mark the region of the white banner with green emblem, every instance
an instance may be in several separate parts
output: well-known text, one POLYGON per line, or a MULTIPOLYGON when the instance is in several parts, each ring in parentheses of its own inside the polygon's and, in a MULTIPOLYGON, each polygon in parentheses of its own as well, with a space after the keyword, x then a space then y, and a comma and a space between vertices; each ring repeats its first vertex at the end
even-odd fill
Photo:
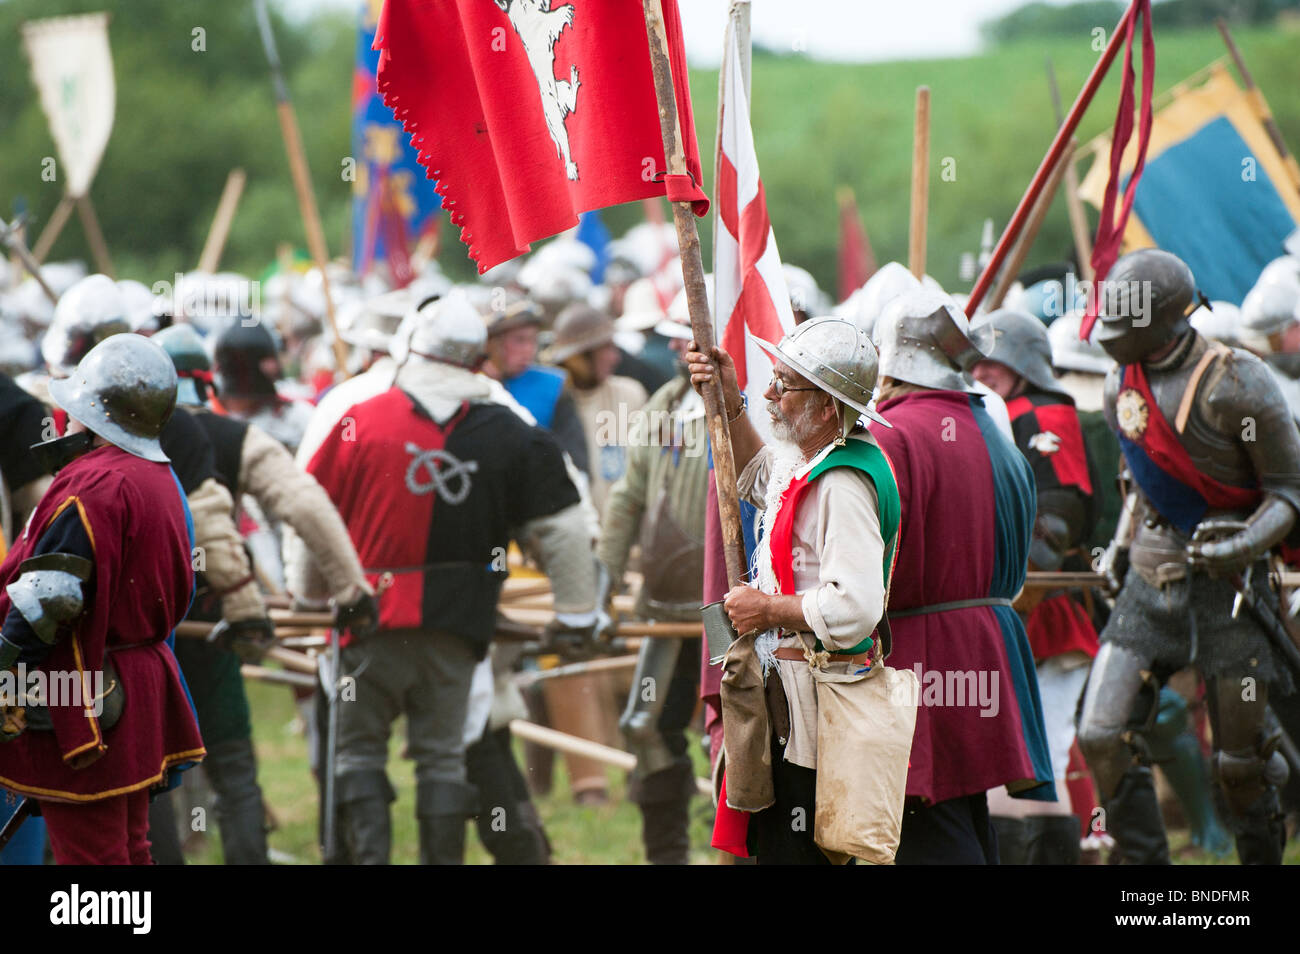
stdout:
POLYGON ((107 30, 108 13, 81 15, 26 22, 22 29, 25 47, 32 65, 33 76, 61 163, 60 176, 67 194, 75 198, 86 195, 107 145, 114 119, 115 105, 115 83, 107 30))

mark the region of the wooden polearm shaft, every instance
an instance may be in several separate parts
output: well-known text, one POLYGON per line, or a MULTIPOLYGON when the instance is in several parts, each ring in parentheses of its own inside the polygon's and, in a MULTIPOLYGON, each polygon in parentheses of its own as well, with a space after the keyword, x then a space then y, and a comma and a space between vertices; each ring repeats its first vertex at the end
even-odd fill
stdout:
MULTIPOLYGON (((1087 215, 1082 199, 1079 194, 1079 179, 1077 167, 1077 143, 1072 143, 1065 171, 1064 184, 1066 192, 1067 210, 1081 275, 1084 280, 1091 282, 1095 275, 1092 265, 1092 243, 1088 225, 1087 215)), ((1047 63, 1047 72, 1055 119, 1058 128, 1064 123, 1064 117, 1059 88, 1051 59, 1047 63)))
POLYGON ((1290 152, 1270 109, 1243 58, 1230 32, 1226 21, 1221 17, 1216 19, 1216 25, 1223 40, 1246 87, 1257 98, 1257 107, 1261 115, 1262 123, 1293 181, 1293 185, 1300 191, 1300 166, 1290 152))
MULTIPOLYGON (((702 388, 713 459, 725 560, 729 584, 735 585, 744 581, 746 564, 738 496, 736 471, 720 379, 717 375, 702 388)), ((669 58, 667 35, 660 0, 642 0, 667 170, 670 175, 688 175, 669 58)), ((711 346, 715 339, 708 303, 698 233, 690 202, 671 201, 692 331, 696 344, 703 349, 711 346)))
POLYGON ((235 168, 229 173, 199 259, 198 270, 202 272, 213 273, 217 271, 220 260, 246 180, 246 174, 242 168, 235 168))
POLYGON ((18 223, 8 224, 0 219, 0 243, 9 249, 19 260, 25 269, 30 273, 51 303, 58 305, 58 296, 45 280, 41 272, 40 264, 26 247, 20 232, 18 223))
POLYGON ((1061 160, 1054 169, 1038 199, 997 284, 989 297, 990 311, 1001 307, 1010 288, 1015 281, 1033 245, 1050 209, 1063 177, 1071 164, 1072 149, 1062 155, 1061 160))
POLYGON ((296 116, 283 75, 266 6, 266 0, 256 0, 256 12, 263 45, 271 70, 277 105, 277 112, 310 253, 321 274, 327 322, 331 331, 333 348, 339 375, 346 375, 347 349, 339 334, 327 266, 329 259, 325 236, 318 211, 296 116))
POLYGON ((65 194, 59 202, 32 249, 32 256, 39 263, 43 263, 73 211, 76 202, 72 197, 65 194))
POLYGON ((1142 0, 1132 0, 1113 32, 1107 45, 1053 141, 1002 235, 989 262, 977 281, 966 307, 968 317, 976 314, 1024 226, 1040 193, 1069 144, 1111 65, 1124 45, 1125 36, 1142 0))
POLYGON ((912 171, 909 242, 909 270, 919 280, 924 277, 926 269, 929 181, 930 135, 930 88, 922 85, 916 92, 913 160, 912 171))
POLYGON ((98 269, 105 275, 116 281, 116 275, 100 225, 91 200, 88 194, 80 196, 75 200, 76 208, 98 269))

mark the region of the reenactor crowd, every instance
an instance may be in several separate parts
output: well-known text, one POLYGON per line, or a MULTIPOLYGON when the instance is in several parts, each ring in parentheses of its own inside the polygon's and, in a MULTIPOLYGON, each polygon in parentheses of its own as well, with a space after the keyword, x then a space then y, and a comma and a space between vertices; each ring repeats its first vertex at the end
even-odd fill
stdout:
POLYGON ((606 763, 589 752, 512 745, 511 721, 523 720, 635 754, 628 793, 641 812, 645 857, 654 864, 688 864, 692 815, 704 811, 691 735, 702 736, 713 775, 712 845, 741 863, 1169 863, 1168 824, 1187 827, 1190 852, 1276 865, 1300 818, 1300 603, 1289 590, 1300 534, 1300 241, 1278 251, 1242 305, 1205 301, 1187 264, 1154 248, 1121 257, 1102 289, 1091 335, 1070 265, 1024 274, 999 308, 966 319, 963 299, 891 262, 838 305, 801 268, 784 268, 797 326, 780 342, 764 342, 764 407, 744 399, 735 356, 693 342, 672 227, 646 223, 611 243, 607 260, 567 235, 461 285, 430 264, 402 289, 347 271, 280 271, 264 282, 193 272, 151 288, 57 263, 41 270, 54 299, 15 263, 0 271, 0 512, 7 557, 0 571, 0 674, 50 673, 48 697, 0 696, 0 817, 12 815, 3 863, 183 863, 193 804, 209 800, 226 864, 268 864, 267 821, 245 680, 285 650, 275 613, 332 614, 319 674, 292 686, 320 800, 324 862, 388 864, 392 851, 389 735, 404 715, 422 864, 461 864, 470 822, 497 863, 548 864, 553 848, 535 802, 562 758, 571 799, 586 807, 611 799, 606 763), (701 388, 716 375, 721 380, 750 562, 750 585, 728 585, 710 526, 717 498, 701 388), (735 640, 718 652, 702 638, 641 637, 634 668, 592 665, 624 644, 618 622, 693 624, 718 600, 735 640), (878 674, 916 689, 901 718, 836 727, 827 700, 862 700, 878 674), (553 620, 532 628, 502 614, 503 593, 543 576, 553 620), (54 673, 70 673, 92 696, 56 697, 54 673))

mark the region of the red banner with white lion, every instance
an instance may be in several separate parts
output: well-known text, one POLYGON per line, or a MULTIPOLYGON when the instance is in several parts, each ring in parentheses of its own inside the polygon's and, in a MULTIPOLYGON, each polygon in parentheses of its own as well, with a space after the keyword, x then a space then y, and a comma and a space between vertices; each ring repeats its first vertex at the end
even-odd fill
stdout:
POLYGON ((642 4, 634 0, 393 0, 386 0, 374 46, 381 51, 377 88, 406 129, 425 166, 480 271, 529 250, 529 243, 575 226, 579 212, 652 196, 692 202, 698 215, 707 211, 686 75, 686 64, 676 0, 662 0, 672 71, 689 176, 667 177, 642 4))

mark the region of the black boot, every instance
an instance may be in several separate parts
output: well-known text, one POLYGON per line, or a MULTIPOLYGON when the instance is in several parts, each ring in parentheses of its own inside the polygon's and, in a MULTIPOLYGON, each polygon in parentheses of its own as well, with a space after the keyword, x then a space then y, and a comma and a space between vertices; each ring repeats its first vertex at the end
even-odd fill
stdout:
POLYGON ((1106 827, 1117 843, 1111 859, 1112 863, 1129 864, 1171 864, 1167 839, 1157 798, 1151 769, 1147 765, 1130 766, 1121 778, 1113 796, 1105 805, 1106 827))
POLYGON ((151 799, 149 811, 149 829, 150 851, 155 865, 185 865, 185 860, 181 847, 174 812, 172 797, 173 793, 169 791, 158 794, 151 799))
POLYGON ((1023 865, 1031 863, 1027 860, 1030 837, 1029 819, 1004 816, 990 815, 990 822, 996 834, 1000 865, 1023 865))
POLYGON ((1286 839, 1285 820, 1280 808, 1279 792, 1269 787, 1246 811, 1231 817, 1229 822, 1235 838, 1239 862, 1244 865, 1281 865, 1286 839))
POLYGON ((345 842, 348 862, 360 865, 386 865, 390 863, 391 841, 391 823, 389 806, 396 796, 384 771, 345 772, 336 778, 339 827, 336 838, 345 842))
POLYGON ((1028 834, 1025 855, 1025 865, 1079 865, 1081 856, 1080 837, 1080 822, 1074 815, 1037 815, 1025 819, 1028 834))
POLYGON ((689 841, 690 802, 695 793, 694 770, 689 758, 682 758, 667 768, 635 781, 629 796, 640 807, 643 823, 643 841, 648 862, 655 865, 689 865, 689 841))
POLYGON ((216 796, 214 806, 226 865, 269 865, 262 794, 257 782, 257 765, 251 738, 242 738, 225 741, 208 747, 208 754, 203 764, 216 796))
POLYGON ((477 790, 472 786, 464 783, 445 781, 417 781, 416 803, 420 840, 421 865, 463 865, 467 821, 478 809, 477 790))

